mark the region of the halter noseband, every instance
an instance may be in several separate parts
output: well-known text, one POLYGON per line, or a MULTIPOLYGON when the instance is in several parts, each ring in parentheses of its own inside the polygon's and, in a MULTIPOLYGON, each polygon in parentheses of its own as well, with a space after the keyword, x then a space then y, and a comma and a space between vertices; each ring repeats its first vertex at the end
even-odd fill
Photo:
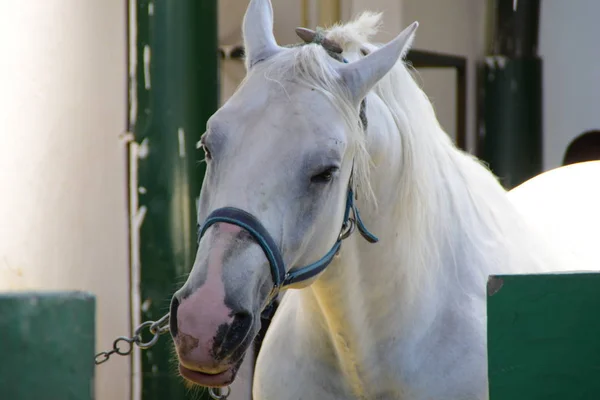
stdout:
MULTIPOLYGON (((290 269, 287 273, 282 255, 276 243, 268 231, 255 216, 241 209, 233 207, 225 207, 214 210, 207 218, 201 227, 199 234, 199 239, 205 234, 208 228, 216 223, 223 222, 236 225, 246 230, 261 247, 269 263, 273 284, 270 300, 272 301, 281 290, 293 284, 308 280, 322 272, 339 252, 341 247, 342 241, 350 236, 356 227, 362 236, 370 243, 376 243, 379 239, 367 230, 362 221, 357 208, 354 202, 355 196, 352 186, 352 171, 349 179, 345 210, 341 230, 336 241, 329 251, 319 260, 301 268, 290 269)), ((328 53, 333 58, 341 62, 348 63, 346 59, 341 56, 341 48, 336 48, 334 42, 329 41, 319 34, 315 34, 314 38, 309 42, 305 32, 310 30, 304 30, 305 35, 298 34, 305 42, 320 44, 328 53)), ((365 99, 360 105, 360 118, 364 130, 367 125, 365 99)))

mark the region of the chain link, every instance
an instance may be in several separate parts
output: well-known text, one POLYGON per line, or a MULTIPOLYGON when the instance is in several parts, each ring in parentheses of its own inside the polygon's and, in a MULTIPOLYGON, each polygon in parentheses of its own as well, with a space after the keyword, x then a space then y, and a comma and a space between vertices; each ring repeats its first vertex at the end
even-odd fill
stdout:
POLYGON ((98 353, 95 357, 95 364, 99 365, 109 360, 110 356, 116 353, 117 354, 124 356, 130 355, 132 353, 134 344, 141 349, 147 349, 155 345, 161 335, 169 331, 169 314, 166 314, 157 321, 146 321, 139 325, 134 332, 134 336, 130 337, 122 336, 117 338, 113 343, 113 347, 111 350, 98 353), (146 327, 153 336, 148 342, 142 342, 142 333, 146 327), (119 347, 124 344, 126 347, 119 347))
POLYGON ((208 391, 211 398, 215 400, 226 400, 229 396, 231 392, 231 389, 228 385, 227 387, 219 389, 218 388, 219 394, 215 393, 215 389, 211 388, 210 387, 208 391))

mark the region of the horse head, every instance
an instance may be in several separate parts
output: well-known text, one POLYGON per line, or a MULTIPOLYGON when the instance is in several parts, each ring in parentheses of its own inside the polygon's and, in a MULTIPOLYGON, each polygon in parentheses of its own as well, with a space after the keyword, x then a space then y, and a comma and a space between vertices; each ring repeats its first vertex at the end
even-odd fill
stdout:
POLYGON ((331 56, 331 52, 339 54, 342 48, 330 41, 316 43, 310 31, 301 30, 302 39, 312 43, 289 48, 278 46, 273 34, 273 13, 269 0, 251 0, 245 15, 243 26, 247 73, 246 79, 233 96, 210 119, 201 143, 205 152, 207 167, 198 206, 199 242, 195 262, 186 282, 173 296, 170 314, 170 327, 180 366, 180 372, 186 379, 202 386, 221 387, 232 382, 247 350, 260 329, 262 311, 283 288, 307 286, 316 279, 339 251, 343 239, 349 236, 354 226, 370 241, 377 241, 362 224, 354 203, 355 185, 363 182, 369 167, 363 128, 360 118, 361 104, 369 91, 394 65, 405 52, 418 25, 414 23, 391 42, 354 62, 346 63, 331 56))

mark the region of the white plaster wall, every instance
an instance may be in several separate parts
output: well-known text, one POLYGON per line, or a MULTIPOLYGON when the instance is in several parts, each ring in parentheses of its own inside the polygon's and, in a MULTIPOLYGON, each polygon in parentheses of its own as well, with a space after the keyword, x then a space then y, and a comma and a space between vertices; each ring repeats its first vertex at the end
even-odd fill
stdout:
POLYGON ((544 144, 543 153, 545 170, 561 165, 565 150, 570 142, 584 131, 592 129, 600 129, 600 25, 597 20, 600 13, 600 0, 578 0, 574 1, 544 0, 541 5, 540 47, 539 52, 543 60, 543 104, 544 144))
MULTIPOLYGON (((126 4, 119 0, 88 1, 76 0, 21 0, 0 2, 0 145, 0 290, 45 289, 76 289, 92 291, 97 297, 97 349, 108 349, 117 336, 129 333, 129 299, 127 190, 125 145, 118 137, 126 128, 127 97, 126 40, 126 4)), ((96 400, 117 400, 129 398, 129 359, 115 355, 108 363, 96 368, 96 400)))

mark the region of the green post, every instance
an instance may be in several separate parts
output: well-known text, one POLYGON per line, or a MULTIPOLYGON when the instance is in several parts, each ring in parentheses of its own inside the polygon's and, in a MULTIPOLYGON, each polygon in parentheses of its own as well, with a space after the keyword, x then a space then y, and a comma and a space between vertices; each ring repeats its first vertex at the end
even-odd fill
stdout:
POLYGON ((59 400, 90 400, 94 398, 95 315, 95 297, 91 294, 80 292, 17 292, 0 294, 0 398, 9 400, 32 400, 36 399, 59 400))
POLYGON ((598 377, 600 350, 600 320, 597 315, 600 308, 600 273, 574 273, 568 274, 513 275, 491 277, 488 283, 487 317, 488 321, 488 367, 490 400, 590 400, 600 398, 600 381, 598 377))
POLYGON ((541 100, 542 86, 542 61, 538 57, 513 59, 501 57, 489 57, 484 69, 485 82, 484 113, 484 133, 482 147, 483 151, 482 158, 489 164, 492 171, 499 177, 505 188, 511 189, 542 172, 542 104, 541 100))
MULTIPOLYGON (((132 251, 139 254, 139 287, 142 307, 141 320, 156 320, 168 312, 170 298, 185 278, 193 263, 196 249, 196 200, 199 194, 204 174, 204 165, 200 163, 203 154, 196 147, 208 119, 217 110, 219 89, 218 80, 217 0, 182 0, 172 1, 130 0, 135 7, 134 28, 129 30, 136 36, 132 41, 136 68, 132 79, 130 128, 139 149, 131 176, 137 209, 129 210, 134 215, 144 215, 131 228, 137 237, 132 251)), ((155 347, 141 351, 142 399, 181 399, 195 397, 185 386, 178 374, 170 337, 164 336, 155 347)))
POLYGON ((510 0, 493 0, 494 22, 490 24, 495 27, 492 42, 491 55, 487 57, 482 69, 482 106, 483 114, 480 129, 478 156, 488 163, 491 169, 500 179, 506 189, 510 189, 535 176, 543 171, 542 159, 543 145, 542 112, 542 61, 538 54, 540 0, 532 0, 517 2, 510 0))

